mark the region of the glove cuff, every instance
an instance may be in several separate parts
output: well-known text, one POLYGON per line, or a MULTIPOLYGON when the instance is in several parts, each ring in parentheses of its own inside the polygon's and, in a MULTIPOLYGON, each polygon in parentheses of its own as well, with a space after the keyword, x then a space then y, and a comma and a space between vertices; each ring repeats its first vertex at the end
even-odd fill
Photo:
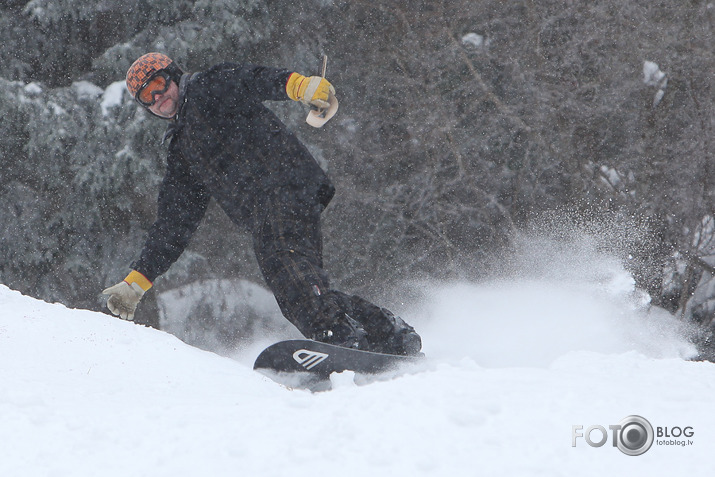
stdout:
POLYGON ((144 292, 148 291, 153 285, 152 282, 147 279, 144 275, 137 271, 133 270, 129 274, 124 280, 129 285, 135 284, 139 286, 144 292))
POLYGON ((301 86, 305 89, 304 82, 308 78, 298 73, 293 72, 289 77, 286 84, 286 92, 289 98, 295 101, 298 101, 302 99, 300 94, 301 86))

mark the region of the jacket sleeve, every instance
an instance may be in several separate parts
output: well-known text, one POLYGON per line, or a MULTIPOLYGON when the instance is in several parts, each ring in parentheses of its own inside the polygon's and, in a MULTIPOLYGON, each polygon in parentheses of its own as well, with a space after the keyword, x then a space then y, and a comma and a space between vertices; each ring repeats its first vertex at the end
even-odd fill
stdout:
POLYGON ((211 88, 213 80, 209 79, 215 75, 219 77, 218 84, 226 84, 241 85, 243 90, 250 91, 252 96, 259 101, 280 101, 289 100, 286 89, 288 79, 293 72, 289 70, 264 66, 248 64, 224 63, 215 66, 206 72, 203 80, 208 81, 204 88, 211 88))
POLYGON ((210 199, 210 195, 201 182, 193 177, 184 162, 173 156, 170 152, 165 176, 159 192, 157 218, 149 231, 148 236, 139 259, 131 267, 141 273, 150 281, 167 271, 183 252, 204 215, 210 199))

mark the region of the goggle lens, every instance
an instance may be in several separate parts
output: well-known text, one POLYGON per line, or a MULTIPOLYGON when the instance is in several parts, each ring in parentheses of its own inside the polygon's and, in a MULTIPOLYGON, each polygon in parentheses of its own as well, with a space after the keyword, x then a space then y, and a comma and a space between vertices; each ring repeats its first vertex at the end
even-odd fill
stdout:
POLYGON ((169 86, 169 78, 162 74, 158 74, 147 81, 138 92, 136 97, 137 101, 146 106, 152 106, 155 102, 155 96, 163 93, 167 91, 169 86))

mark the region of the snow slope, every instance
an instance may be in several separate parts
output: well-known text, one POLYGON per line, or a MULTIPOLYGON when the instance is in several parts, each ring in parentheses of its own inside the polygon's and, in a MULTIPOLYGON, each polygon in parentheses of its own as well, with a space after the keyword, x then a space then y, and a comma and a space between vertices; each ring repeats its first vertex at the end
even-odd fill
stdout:
MULTIPOLYGON (((352 374, 334 375, 334 390, 322 393, 286 389, 250 369, 259 345, 227 358, 191 347, 171 335, 105 315, 42 302, 0 286, 0 476, 292 476, 466 476, 491 475, 522 476, 599 475, 704 476, 712 473, 711 447, 715 440, 715 364, 683 360, 693 352, 677 322, 666 313, 648 307, 618 263, 600 257, 586 269, 572 266, 555 275, 516 276, 486 283, 424 284, 424 296, 416 310, 402 310, 422 332, 428 357, 422 369, 393 378, 354 383, 352 374), (658 439, 644 455, 629 457, 610 444, 592 448, 580 437, 572 447, 572 425, 608 427, 633 414, 643 416, 656 428, 693 428, 689 439, 658 439)), ((591 441, 601 440, 596 430, 591 441)))

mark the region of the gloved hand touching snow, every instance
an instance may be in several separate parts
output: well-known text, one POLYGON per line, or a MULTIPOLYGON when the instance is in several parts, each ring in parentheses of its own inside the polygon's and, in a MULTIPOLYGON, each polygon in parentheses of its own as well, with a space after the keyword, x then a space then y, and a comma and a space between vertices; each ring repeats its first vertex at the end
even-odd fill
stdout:
POLYGON ((112 313, 126 320, 133 320, 136 308, 146 291, 152 287, 152 283, 140 273, 136 271, 132 271, 123 281, 115 285, 104 290, 102 294, 109 295, 107 306, 112 313))

